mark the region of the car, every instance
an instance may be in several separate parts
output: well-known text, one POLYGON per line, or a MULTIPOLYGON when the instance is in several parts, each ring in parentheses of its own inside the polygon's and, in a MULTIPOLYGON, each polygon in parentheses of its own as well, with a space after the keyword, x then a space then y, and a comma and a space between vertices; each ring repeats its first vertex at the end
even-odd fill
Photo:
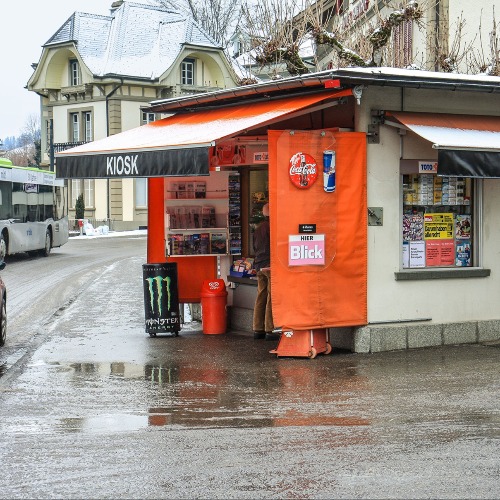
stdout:
MULTIPOLYGON (((3 281, 0 276, 0 292, 1 296, 0 315, 0 346, 4 345, 6 341, 7 331, 7 322, 6 299, 6 287, 3 281)), ((5 267, 5 261, 0 262, 0 270, 3 270, 5 267)))

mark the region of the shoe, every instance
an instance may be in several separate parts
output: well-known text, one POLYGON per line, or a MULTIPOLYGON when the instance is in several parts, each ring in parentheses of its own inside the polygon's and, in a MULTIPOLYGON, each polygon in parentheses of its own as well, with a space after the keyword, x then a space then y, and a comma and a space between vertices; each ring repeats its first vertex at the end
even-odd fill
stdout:
POLYGON ((266 332, 265 335, 265 340, 273 341, 281 339, 280 338, 280 334, 271 332, 266 332))
POLYGON ((260 339, 264 339, 266 337, 266 333, 263 331, 254 331, 253 334, 253 336, 255 340, 260 339))

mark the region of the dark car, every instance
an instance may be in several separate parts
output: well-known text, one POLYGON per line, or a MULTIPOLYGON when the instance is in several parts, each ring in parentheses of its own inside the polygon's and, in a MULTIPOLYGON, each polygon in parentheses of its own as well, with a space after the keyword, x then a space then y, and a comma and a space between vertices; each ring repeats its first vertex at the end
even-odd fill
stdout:
MULTIPOLYGON (((7 327, 6 297, 6 287, 3 281, 0 276, 0 292, 1 296, 0 315, 0 346, 4 345, 6 341, 7 327)), ((4 269, 6 264, 3 260, 0 264, 0 270, 4 269)))

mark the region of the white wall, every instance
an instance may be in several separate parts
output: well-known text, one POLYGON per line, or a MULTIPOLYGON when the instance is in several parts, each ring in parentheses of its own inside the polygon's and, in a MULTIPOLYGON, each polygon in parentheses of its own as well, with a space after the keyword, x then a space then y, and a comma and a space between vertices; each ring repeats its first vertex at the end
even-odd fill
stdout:
POLYGON ((135 205, 134 179, 130 179, 124 178, 122 181, 122 189, 123 211, 123 221, 134 221, 135 205))
POLYGON ((141 125, 141 119, 142 115, 140 110, 141 106, 145 106, 147 103, 142 102, 126 101, 121 101, 121 109, 122 131, 137 127, 141 125))
MULTIPOLYGON (((380 130, 380 144, 367 146, 368 174, 368 207, 383 207, 383 226, 368 226, 368 322, 376 322, 432 318, 432 322, 455 322, 477 320, 499 319, 500 287, 500 216, 500 180, 484 180, 483 225, 483 237, 482 254, 484 267, 492 270, 489 278, 443 279, 408 281, 396 281, 394 273, 400 270, 401 252, 401 215, 402 207, 399 170, 400 148, 399 136, 394 128, 381 125, 380 130)), ((499 109, 498 98, 472 93, 425 91, 406 91, 404 100, 400 89, 387 88, 378 90, 373 87, 364 90, 362 105, 357 109, 356 130, 366 131, 371 109, 401 110, 401 103, 405 102, 404 111, 455 112, 454 103, 458 103, 461 111, 467 110, 472 114, 486 114, 499 109)), ((406 159, 421 153, 423 159, 427 159, 433 152, 425 142, 409 138, 403 150, 406 159)))
POLYGON ((62 106, 54 106, 53 109, 54 131, 54 143, 61 143, 70 142, 69 135, 69 110, 74 110, 83 109, 87 110, 92 109, 93 113, 94 139, 98 139, 106 137, 107 133, 106 128, 106 109, 105 102, 90 102, 86 103, 68 103, 68 105, 62 106))
POLYGON ((94 184, 95 188, 95 193, 94 191, 95 199, 95 219, 106 219, 108 216, 107 198, 108 188, 108 179, 96 179, 94 184))

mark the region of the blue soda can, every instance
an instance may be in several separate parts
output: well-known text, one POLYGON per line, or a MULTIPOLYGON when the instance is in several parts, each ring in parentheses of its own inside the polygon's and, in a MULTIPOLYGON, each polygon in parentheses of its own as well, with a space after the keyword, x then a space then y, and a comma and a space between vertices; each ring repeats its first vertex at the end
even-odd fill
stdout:
POLYGON ((336 187, 335 176, 335 168, 336 160, 335 151, 331 150, 325 150, 323 153, 323 164, 324 184, 324 188, 325 192, 334 192, 336 187))

